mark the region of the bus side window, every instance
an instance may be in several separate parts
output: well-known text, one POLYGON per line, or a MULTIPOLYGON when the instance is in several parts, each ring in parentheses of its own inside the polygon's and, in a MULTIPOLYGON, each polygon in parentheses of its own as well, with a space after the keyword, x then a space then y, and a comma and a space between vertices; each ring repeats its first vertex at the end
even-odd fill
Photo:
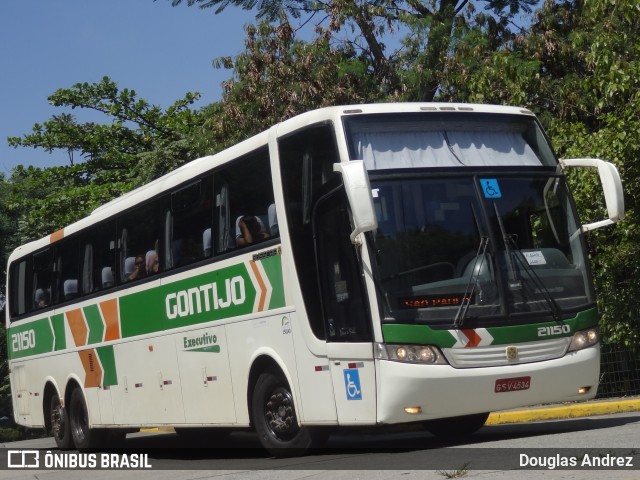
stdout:
POLYGON ((90 228, 86 234, 82 237, 80 244, 82 259, 81 280, 80 285, 82 294, 88 294, 108 288, 114 285, 115 248, 116 246, 115 236, 116 230, 115 221, 111 220, 103 224, 99 224, 90 228))
POLYGON ((12 264, 10 268, 10 284, 9 303, 10 313, 13 318, 25 314, 27 311, 27 260, 23 260, 12 264))
POLYGON ((78 288, 79 268, 80 259, 78 242, 77 237, 73 238, 66 238, 62 240, 54 246, 56 261, 56 266, 55 270, 57 282, 57 293, 56 302, 63 302, 77 297, 79 292, 78 288))
POLYGON ((354 247, 350 240, 351 225, 345 196, 342 192, 319 204, 314 215, 314 229, 316 233, 316 245, 318 268, 321 285, 323 310, 328 341, 337 342, 363 342, 370 341, 372 336, 364 286, 359 264, 354 247))
POLYGON ((184 266, 211 256, 212 251, 211 238, 213 208, 212 207, 212 181, 211 176, 179 189, 171 194, 171 210, 165 217, 165 236, 170 248, 168 249, 167 268, 184 266))
POLYGON ((322 317, 319 292, 317 265, 313 254, 314 245, 310 219, 312 203, 317 200, 323 185, 335 177, 333 166, 340 158, 332 125, 323 123, 315 125, 286 137, 279 138, 280 168, 284 198, 284 205, 291 244, 299 282, 306 310, 313 333, 317 338, 326 339, 324 321, 322 317))
POLYGON ((163 263, 161 243, 163 236, 163 227, 168 200, 168 196, 163 196, 153 202, 134 209, 121 216, 118 220, 120 282, 125 283, 138 280, 155 275, 163 269, 163 263))
POLYGON ((216 221, 214 238, 218 239, 216 247, 216 253, 223 253, 232 249, 253 245, 272 238, 270 230, 268 211, 270 205, 274 204, 273 186, 268 151, 265 147, 234 162, 214 175, 214 183, 217 187, 215 192, 215 215, 216 221))
POLYGON ((53 268, 52 253, 50 247, 45 250, 33 256, 33 268, 32 272, 33 276, 33 292, 32 306, 34 310, 42 309, 51 305, 52 299, 52 290, 53 268))

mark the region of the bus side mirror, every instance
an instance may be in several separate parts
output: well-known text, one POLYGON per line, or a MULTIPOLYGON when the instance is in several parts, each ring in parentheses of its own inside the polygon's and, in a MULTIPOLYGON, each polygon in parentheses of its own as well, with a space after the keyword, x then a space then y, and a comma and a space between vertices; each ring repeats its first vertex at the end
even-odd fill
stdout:
POLYGON ((348 200, 350 205, 354 225, 354 229, 350 236, 352 243, 358 244, 356 237, 361 233, 377 229, 377 218, 375 212, 369 179, 363 160, 357 160, 344 163, 334 163, 334 172, 341 173, 348 200))
POLYGON ((586 224, 581 227, 584 232, 592 230, 616 223, 624 218, 624 197, 621 180, 617 168, 611 163, 596 159, 564 159, 559 161, 563 169, 577 167, 597 168, 602 185, 605 197, 605 201, 608 213, 608 219, 586 224))

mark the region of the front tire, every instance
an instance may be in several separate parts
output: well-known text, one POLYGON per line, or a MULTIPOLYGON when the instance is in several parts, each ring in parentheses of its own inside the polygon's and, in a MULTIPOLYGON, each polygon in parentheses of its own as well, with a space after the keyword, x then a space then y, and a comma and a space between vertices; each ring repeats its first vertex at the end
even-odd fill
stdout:
POLYGON ((299 427, 291 389, 283 376, 267 372, 260 375, 254 387, 251 406, 253 417, 254 427, 264 448, 275 457, 288 457, 302 455, 318 443, 321 439, 316 432, 307 427, 299 427))
POLYGON ((51 432, 55 440, 57 447, 61 449, 69 449, 74 447, 67 409, 62 406, 60 399, 57 393, 54 393, 50 400, 49 409, 49 415, 51 430, 51 432))
POLYGON ((484 413, 445 418, 427 421, 423 423, 423 427, 432 434, 445 439, 452 440, 466 437, 474 433, 484 425, 489 415, 489 412, 484 413))
POLYGON ((87 408, 83 393, 80 388, 75 388, 71 395, 70 404, 69 421, 72 439, 75 445, 78 450, 91 450, 105 445, 107 438, 107 431, 89 428, 89 420, 87 408))

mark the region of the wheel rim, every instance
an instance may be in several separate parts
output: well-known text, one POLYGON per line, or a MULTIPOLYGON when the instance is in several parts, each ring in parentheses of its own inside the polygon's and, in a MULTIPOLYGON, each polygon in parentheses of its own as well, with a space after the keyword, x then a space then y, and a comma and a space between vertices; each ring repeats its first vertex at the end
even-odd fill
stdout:
POLYGON ((65 419, 64 410, 61 404, 58 402, 51 410, 51 415, 50 415, 52 431, 55 438, 63 438, 65 430, 65 419))
POLYGON ((279 440, 286 441, 294 437, 298 431, 298 427, 294 407, 293 399, 291 394, 285 387, 277 387, 270 395, 267 400, 264 411, 266 423, 272 435, 279 440))

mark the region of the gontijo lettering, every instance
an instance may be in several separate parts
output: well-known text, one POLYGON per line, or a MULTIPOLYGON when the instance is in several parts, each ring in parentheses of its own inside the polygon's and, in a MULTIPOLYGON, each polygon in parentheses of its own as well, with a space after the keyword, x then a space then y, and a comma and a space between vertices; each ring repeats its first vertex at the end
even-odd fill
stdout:
POLYGON ((173 293, 168 294, 165 299, 166 314, 169 319, 174 319, 178 317, 184 317, 198 313, 206 312, 226 308, 232 305, 240 305, 244 303, 246 299, 245 285, 243 277, 236 276, 225 280, 225 285, 222 292, 219 291, 218 283, 214 282, 173 293))

